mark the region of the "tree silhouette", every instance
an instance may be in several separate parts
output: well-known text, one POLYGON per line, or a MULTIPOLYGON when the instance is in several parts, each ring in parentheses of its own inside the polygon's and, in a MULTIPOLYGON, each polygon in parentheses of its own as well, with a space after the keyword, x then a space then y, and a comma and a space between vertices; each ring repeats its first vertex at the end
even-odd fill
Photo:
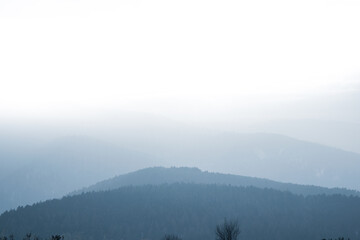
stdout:
POLYGON ((32 235, 31 233, 27 233, 25 237, 24 236, 23 240, 30 240, 32 235))
POLYGON ((237 221, 231 220, 233 221, 228 221, 225 219, 223 223, 216 226, 216 240, 237 240, 238 236, 239 236, 240 232, 239 226, 237 221))
POLYGON ((64 238, 64 236, 56 235, 52 235, 51 240, 63 240, 64 238))
POLYGON ((167 234, 161 239, 164 240, 181 240, 181 238, 176 235, 171 234, 167 234))

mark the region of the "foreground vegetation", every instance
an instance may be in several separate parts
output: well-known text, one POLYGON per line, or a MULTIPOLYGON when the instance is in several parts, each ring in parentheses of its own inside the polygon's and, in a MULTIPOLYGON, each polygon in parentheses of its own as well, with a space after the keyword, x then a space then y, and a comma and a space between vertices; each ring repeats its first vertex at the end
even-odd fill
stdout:
MULTIPOLYGON (((237 240, 240 234, 240 230, 238 222, 233 220, 229 221, 225 220, 223 223, 216 226, 215 234, 216 236, 215 240, 237 240)), ((182 240, 179 236, 171 234, 167 234, 160 240, 182 240)), ((22 239, 25 240, 43 240, 38 237, 34 236, 30 233, 29 233, 22 239)), ((51 238, 47 238, 50 240, 64 240, 64 236, 58 235, 52 235, 51 238)), ((15 240, 13 235, 8 236, 10 237, 3 236, 2 238, 0 235, 0 240, 15 240)), ((345 240, 345 238, 343 237, 333 239, 336 240, 345 240)), ((334 240, 331 238, 332 239, 321 239, 324 240, 334 240)), ((346 239, 349 240, 351 239, 346 239)))

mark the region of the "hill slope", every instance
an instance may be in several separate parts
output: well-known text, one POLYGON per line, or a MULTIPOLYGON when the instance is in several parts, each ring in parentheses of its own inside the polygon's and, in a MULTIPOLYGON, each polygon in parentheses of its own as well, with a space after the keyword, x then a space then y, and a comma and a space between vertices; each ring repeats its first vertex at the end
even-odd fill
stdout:
POLYGON ((197 168, 191 168, 183 167, 179 168, 171 167, 173 168, 153 167, 122 175, 100 182, 89 187, 73 193, 71 194, 77 194, 85 192, 111 190, 119 188, 123 186, 135 185, 145 185, 149 184, 156 185, 178 183, 212 184, 240 186, 252 186, 260 188, 270 188, 283 191, 288 191, 297 194, 309 195, 322 194, 339 194, 360 196, 360 192, 351 190, 335 188, 327 188, 314 186, 300 185, 287 183, 283 183, 270 180, 251 177, 227 174, 204 172, 197 168))
POLYGON ((0 216, 0 234, 6 234, 15 233, 15 236, 21 236, 30 231, 40 236, 48 236, 54 233, 64 234, 67 239, 126 239, 130 240, 141 239, 157 240, 167 233, 179 234, 185 240, 203 240, 214 239, 214 232, 215 226, 226 218, 239 220, 241 229, 241 239, 297 240, 330 238, 344 236, 356 240, 360 239, 360 198, 337 195, 328 196, 322 195, 304 197, 274 190, 212 185, 180 184, 171 185, 126 187, 111 191, 82 194, 57 200, 53 200, 7 212, 0 216))

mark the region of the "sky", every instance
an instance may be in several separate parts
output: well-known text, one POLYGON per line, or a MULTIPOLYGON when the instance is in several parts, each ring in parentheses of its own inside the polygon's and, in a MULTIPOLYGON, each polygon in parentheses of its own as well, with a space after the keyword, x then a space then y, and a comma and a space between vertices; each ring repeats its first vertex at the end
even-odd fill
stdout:
MULTIPOLYGON (((232 117, 242 110, 249 114, 287 105, 278 116, 286 116, 286 109, 293 108, 289 103, 342 97, 359 93, 360 85, 360 2, 347 0, 341 1, 323 0, 301 1, 276 1, 156 0, 86 1, 78 0, 1 0, 0 5, 0 117, 17 119, 56 117, 64 115, 75 116, 93 112, 127 110, 160 114, 185 119, 197 119, 218 116, 232 117)), ((309 114, 297 114, 302 117, 315 117, 309 114)), ((355 111, 358 105, 354 104, 350 111, 355 111)), ((254 113, 254 119, 263 115, 254 113)), ((336 114, 341 119, 342 113, 336 114)))

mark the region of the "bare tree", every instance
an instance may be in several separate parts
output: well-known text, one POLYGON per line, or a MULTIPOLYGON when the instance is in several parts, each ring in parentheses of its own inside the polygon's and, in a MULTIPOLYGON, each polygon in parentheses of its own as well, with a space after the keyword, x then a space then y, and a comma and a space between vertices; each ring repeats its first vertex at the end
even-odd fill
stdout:
POLYGON ((233 221, 227 221, 225 218, 224 223, 223 223, 216 226, 216 240, 237 240, 238 237, 240 233, 239 225, 237 221, 231 220, 233 221))
POLYGON ((181 238, 176 235, 171 234, 167 234, 161 239, 164 240, 181 240, 181 238))
POLYGON ((30 240, 32 235, 31 233, 27 233, 23 239, 24 240, 30 240))
POLYGON ((64 238, 64 236, 56 235, 52 235, 51 238, 51 240, 63 240, 64 238))

